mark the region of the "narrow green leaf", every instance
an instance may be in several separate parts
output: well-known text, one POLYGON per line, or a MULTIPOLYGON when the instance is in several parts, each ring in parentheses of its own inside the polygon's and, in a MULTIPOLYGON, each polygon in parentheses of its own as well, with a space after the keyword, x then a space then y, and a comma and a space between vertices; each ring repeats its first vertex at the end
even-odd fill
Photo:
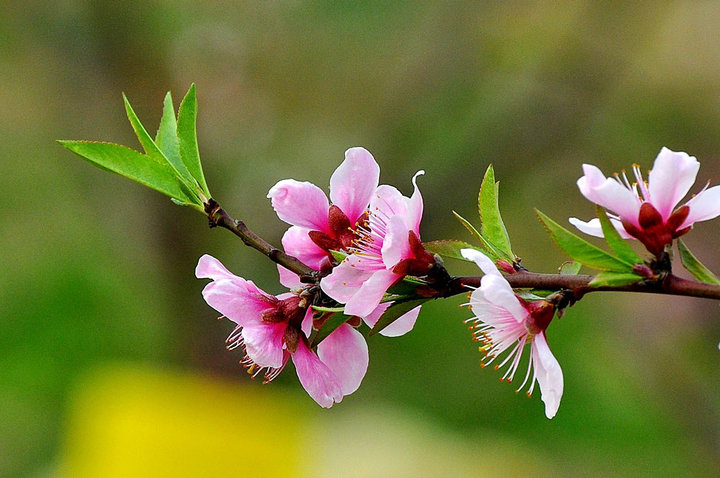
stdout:
POLYGON ((184 183, 184 188, 194 204, 195 203, 203 204, 196 191, 196 183, 185 167, 180 165, 181 169, 168 158, 167 158, 147 132, 137 116, 124 93, 123 98, 128 118, 146 154, 146 158, 159 164, 165 164, 169 165, 180 182, 184 183))
POLYGON ((400 317, 411 310, 430 299, 425 298, 420 299, 416 299, 399 302, 396 302, 387 309, 374 326, 369 333, 371 335, 378 333, 391 324, 400 317))
POLYGON ((314 336, 310 347, 315 347, 334 331, 342 325, 352 318, 352 316, 349 316, 342 313, 336 313, 329 317, 314 336))
POLYGON ((197 141, 196 123, 197 115, 197 103, 195 86, 193 83, 189 90, 181 103, 178 114, 177 127, 177 135, 179 140, 180 154, 184 164, 200 186, 207 197, 211 197, 205 180, 200 159, 197 141))
POLYGON ((330 252, 333 257, 338 263, 343 261, 348 255, 346 252, 335 250, 330 250, 330 252))
POLYGON ((487 169, 483 179, 478 197, 478 210, 481 221, 481 228, 482 234, 488 241, 494 245, 508 257, 514 258, 515 257, 511 249, 510 240, 499 210, 499 183, 495 183, 494 170, 491 164, 487 169))
POLYGON ((592 279, 588 285, 591 287, 601 287, 608 286, 617 287, 634 283, 644 279, 643 277, 636 274, 621 272, 622 273, 614 272, 601 272, 592 279))
POLYGON ((577 275, 583 265, 578 262, 574 261, 565 261, 561 266, 559 270, 559 275, 577 275))
POLYGON ((314 311, 325 312, 329 312, 334 313, 339 312, 343 312, 344 308, 344 306, 338 307, 330 307, 318 306, 312 305, 314 306, 311 306, 314 311))
POLYGON ((594 269, 618 272, 628 272, 632 270, 632 263, 626 262, 600 249, 574 234, 561 226, 535 208, 536 213, 557 246, 567 254, 572 259, 594 269))
POLYGON ((596 206, 596 213, 600 221, 604 237, 610 248, 622 261, 634 264, 644 263, 643 261, 620 235, 616 229, 612 224, 605 210, 600 206, 596 206))
POLYGON ((179 143, 177 135, 177 126, 171 94, 168 92, 165 97, 163 107, 163 112, 158 130, 156 136, 155 143, 170 163, 192 184, 196 182, 182 161, 180 154, 179 143))
POLYGON ((423 243, 423 245, 427 251, 433 254, 438 254, 443 257, 448 257, 465 261, 467 261, 460 253, 460 249, 471 248, 475 248, 467 242, 456 240, 438 240, 423 243))
POLYGON ((513 263, 514 257, 509 257, 490 242, 468 221, 456 212, 452 211, 455 216, 460 222, 474 237, 480 241, 482 249, 494 260, 501 258, 513 263))
POLYGON ((118 144, 86 141, 58 141, 61 145, 97 167, 119 174, 162 193, 182 203, 188 203, 198 209, 202 210, 202 206, 196 203, 195 199, 191 198, 176 175, 175 171, 168 162, 163 163, 155 161, 144 155, 132 149, 118 144))
POLYGON ((678 241, 678 246, 680 254, 681 262, 685 268, 687 270, 698 280, 705 283, 717 285, 720 285, 720 279, 695 257, 680 238, 678 241))

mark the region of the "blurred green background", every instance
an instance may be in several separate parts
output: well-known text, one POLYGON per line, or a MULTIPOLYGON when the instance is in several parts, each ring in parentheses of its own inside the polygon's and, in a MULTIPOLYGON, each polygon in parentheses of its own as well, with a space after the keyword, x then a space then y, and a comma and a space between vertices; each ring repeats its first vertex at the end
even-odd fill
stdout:
MULTIPOLYGON (((529 400, 498 380, 498 372, 480 369, 480 357, 462 321, 469 315, 460 298, 426 306, 412 334, 399 338, 370 337, 371 364, 361 389, 327 412, 320 409, 303 391, 290 368, 270 387, 249 380, 223 342, 232 327, 203 302, 193 271, 198 257, 208 252, 270 292, 281 292, 273 265, 224 230, 208 230, 205 218, 129 181, 95 169, 54 143, 55 139, 97 139, 138 146, 124 114, 120 92, 125 92, 148 129, 156 128, 165 91, 172 90, 177 104, 192 81, 198 87, 200 149, 211 191, 225 208, 275 244, 287 226, 277 219, 264 195, 275 182, 288 177, 325 186, 347 147, 365 145, 381 164, 381 180, 410 194, 412 173, 425 168, 420 184, 427 205, 422 239, 470 238, 451 216, 451 209, 475 219, 475 200, 484 168, 492 162, 501 183, 501 207, 517 254, 531 270, 551 272, 565 259, 543 232, 531 209, 535 206, 564 224, 566 216, 591 217, 594 208, 575 189, 583 161, 599 165, 607 174, 637 162, 647 169, 662 146, 696 155, 702 164, 699 180, 720 183, 720 5, 716 2, 360 2, 28 1, 0 2, 0 232, 2 238, 0 304, 0 476, 179 476, 186 475, 415 476, 582 475, 716 476, 720 465, 720 313, 716 303, 656 296, 590 295, 549 328, 549 342, 565 373, 565 392, 557 417, 547 421, 538 395, 529 400)), ((717 221, 698 225, 686 241, 713 270, 720 269, 717 221)), ((472 267, 452 261, 447 264, 453 274, 475 273, 472 267)))

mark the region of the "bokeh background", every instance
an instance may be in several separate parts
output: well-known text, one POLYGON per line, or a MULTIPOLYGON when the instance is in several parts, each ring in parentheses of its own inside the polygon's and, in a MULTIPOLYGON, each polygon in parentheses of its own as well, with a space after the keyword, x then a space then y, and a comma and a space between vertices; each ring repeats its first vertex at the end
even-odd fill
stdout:
MULTIPOLYGON (((138 146, 125 117, 120 93, 125 91, 149 131, 158 125, 164 93, 171 89, 177 103, 193 81, 198 86, 200 149, 211 191, 226 209, 276 244, 284 230, 264 195, 281 178, 307 179, 325 187, 348 146, 365 145, 381 163, 381 179, 410 194, 412 173, 425 169, 420 185, 426 201, 423 239, 470 238, 450 214, 453 209, 476 222, 475 199, 484 170, 491 162, 501 183, 501 207, 516 251, 532 271, 553 271, 565 259, 544 234, 531 209, 536 207, 563 223, 568 216, 590 217, 594 211, 574 186, 584 161, 610 172, 638 163, 647 170, 662 145, 696 155, 702 163, 699 182, 720 180, 720 6, 715 2, 433 2, 341 2, 277 1, 256 2, 13 0, 0 3, 0 272, 0 476, 416 476, 581 475, 716 476, 720 465, 720 311, 715 303, 658 296, 590 295, 549 328, 549 341, 565 373, 565 391, 557 417, 547 421, 538 395, 529 400, 498 380, 498 372, 480 369, 480 357, 462 321, 469 315, 460 298, 426 306, 413 333, 397 338, 370 337, 371 364, 361 389, 327 412, 319 408, 303 391, 290 367, 269 387, 249 380, 223 341, 232 328, 203 302, 193 271, 200 254, 211 253, 270 292, 281 292, 273 265, 224 230, 208 230, 205 218, 127 180, 95 169, 54 143, 55 139, 97 139, 138 146)), ((686 242, 710 267, 719 270, 718 221, 698 225, 686 242)), ((473 273, 471 266, 449 261, 453 274, 473 273)))

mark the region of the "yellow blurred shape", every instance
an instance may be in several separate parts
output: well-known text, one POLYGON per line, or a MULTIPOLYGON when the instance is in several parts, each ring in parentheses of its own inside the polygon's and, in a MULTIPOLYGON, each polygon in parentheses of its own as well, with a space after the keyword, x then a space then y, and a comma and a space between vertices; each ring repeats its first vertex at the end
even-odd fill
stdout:
POLYGON ((306 421, 298 406, 278 389, 269 390, 258 385, 243 387, 201 376, 125 366, 98 369, 82 383, 71 405, 67 438, 61 457, 59 476, 78 478, 88 477, 239 476, 295 476, 298 472, 301 448, 307 445, 302 431, 306 421))

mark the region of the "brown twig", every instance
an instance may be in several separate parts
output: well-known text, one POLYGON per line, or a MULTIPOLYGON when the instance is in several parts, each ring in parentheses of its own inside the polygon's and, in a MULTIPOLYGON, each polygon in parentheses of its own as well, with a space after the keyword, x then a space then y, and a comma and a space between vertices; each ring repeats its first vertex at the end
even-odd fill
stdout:
POLYGON ((214 199, 210 198, 205 202, 205 211, 209 220, 210 227, 221 227, 229 230, 241 239, 245 245, 249 246, 257 250, 274 262, 299 275, 302 282, 308 283, 312 283, 316 281, 317 271, 306 265, 296 258, 285 253, 281 250, 273 246, 247 227, 243 221, 231 217, 214 199))
MULTIPOLYGON (((564 290, 572 292, 576 301, 588 293, 598 291, 607 291, 649 293, 716 299, 720 299, 720 286, 683 279, 672 274, 667 274, 663 280, 643 280, 629 285, 592 287, 588 284, 595 277, 590 275, 574 275, 544 274, 528 272, 523 272, 505 276, 508 281, 513 288, 531 288, 547 290, 564 290)), ((452 279, 445 296, 450 296, 465 292, 470 288, 476 288, 480 286, 481 277, 457 277, 452 279)))

